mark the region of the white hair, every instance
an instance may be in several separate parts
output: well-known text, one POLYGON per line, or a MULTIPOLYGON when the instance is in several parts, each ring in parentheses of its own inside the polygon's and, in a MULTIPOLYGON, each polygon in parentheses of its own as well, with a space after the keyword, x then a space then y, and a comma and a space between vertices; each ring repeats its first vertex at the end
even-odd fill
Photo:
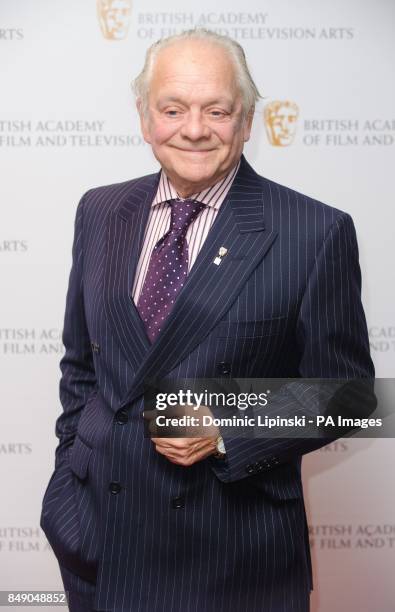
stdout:
POLYGON ((141 101, 142 112, 146 113, 148 108, 148 100, 150 84, 154 65, 159 52, 163 49, 177 42, 187 40, 200 40, 215 44, 223 48, 228 54, 234 65, 236 76, 236 80, 238 84, 242 98, 244 114, 247 114, 253 110, 257 101, 261 98, 261 96, 249 70, 243 48, 233 39, 225 35, 218 34, 213 31, 202 28, 195 28, 169 37, 160 39, 149 47, 146 53, 145 62, 142 70, 132 84, 132 87, 137 99, 141 101))

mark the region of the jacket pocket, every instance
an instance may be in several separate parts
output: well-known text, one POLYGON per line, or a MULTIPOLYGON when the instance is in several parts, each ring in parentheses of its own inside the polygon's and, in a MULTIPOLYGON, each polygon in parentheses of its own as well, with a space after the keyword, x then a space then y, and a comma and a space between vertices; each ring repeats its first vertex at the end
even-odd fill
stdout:
POLYGON ((269 478, 259 475, 250 477, 250 483, 264 494, 265 498, 269 499, 274 502, 280 502, 288 500, 303 500, 303 490, 301 481, 295 478, 269 478))
POLYGON ((69 461, 62 464, 53 474, 47 488, 44 498, 40 520, 40 524, 60 564, 84 579, 94 582, 97 576, 98 552, 96 541, 98 531, 95 519, 95 510, 93 501, 88 489, 88 484, 84 482, 87 478, 92 449, 77 435, 69 452, 69 461), (94 534, 94 545, 90 546, 91 542, 90 535, 94 534))
POLYGON ((70 452, 70 467, 73 473, 81 480, 85 480, 88 475, 88 471, 89 463, 91 456, 92 452, 92 448, 82 440, 80 436, 77 434, 70 452))
POLYGON ((255 338, 279 334, 286 325, 287 317, 279 317, 257 321, 253 320, 245 321, 221 321, 217 326, 216 338, 231 338, 233 337, 246 338, 250 337, 255 338))

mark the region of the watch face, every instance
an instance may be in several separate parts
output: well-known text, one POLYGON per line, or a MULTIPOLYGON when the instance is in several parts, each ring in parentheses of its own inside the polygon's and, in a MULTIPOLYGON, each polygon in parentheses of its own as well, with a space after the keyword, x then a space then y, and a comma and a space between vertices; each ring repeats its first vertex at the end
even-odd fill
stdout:
POLYGON ((216 443, 217 450, 219 453, 224 454, 226 453, 224 442, 222 437, 220 435, 217 440, 217 445, 216 443))

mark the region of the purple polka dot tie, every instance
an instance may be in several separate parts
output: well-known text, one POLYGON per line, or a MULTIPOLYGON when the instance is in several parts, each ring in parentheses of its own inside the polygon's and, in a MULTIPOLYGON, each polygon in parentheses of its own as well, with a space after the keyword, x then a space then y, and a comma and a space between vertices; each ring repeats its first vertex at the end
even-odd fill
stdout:
POLYGON ((193 200, 171 200, 171 217, 170 228, 157 243, 153 250, 144 282, 138 301, 137 308, 144 323, 149 339, 153 342, 161 330, 164 322, 170 313, 178 294, 185 282, 188 271, 188 245, 186 239, 187 229, 206 205, 193 200))

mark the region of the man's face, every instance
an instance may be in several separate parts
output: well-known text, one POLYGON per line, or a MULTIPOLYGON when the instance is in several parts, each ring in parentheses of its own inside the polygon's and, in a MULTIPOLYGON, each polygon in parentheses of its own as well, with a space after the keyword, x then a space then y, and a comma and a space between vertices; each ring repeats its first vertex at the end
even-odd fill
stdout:
POLYGON ((273 144, 284 146, 290 145, 293 139, 296 127, 296 123, 298 115, 297 110, 289 106, 284 105, 278 108, 274 115, 271 117, 270 126, 272 133, 273 144))
POLYGON ((234 67, 226 52, 217 45, 195 40, 175 43, 159 52, 153 71, 149 92, 148 109, 145 116, 139 107, 144 138, 151 146, 155 156, 181 196, 186 197, 215 183, 227 174, 240 158, 245 141, 249 138, 253 114, 244 117, 240 92, 236 84, 234 67))
POLYGON ((126 36, 129 25, 130 9, 131 9, 130 0, 98 0, 98 6, 101 24, 103 33, 106 38, 115 39, 121 39, 126 36))

